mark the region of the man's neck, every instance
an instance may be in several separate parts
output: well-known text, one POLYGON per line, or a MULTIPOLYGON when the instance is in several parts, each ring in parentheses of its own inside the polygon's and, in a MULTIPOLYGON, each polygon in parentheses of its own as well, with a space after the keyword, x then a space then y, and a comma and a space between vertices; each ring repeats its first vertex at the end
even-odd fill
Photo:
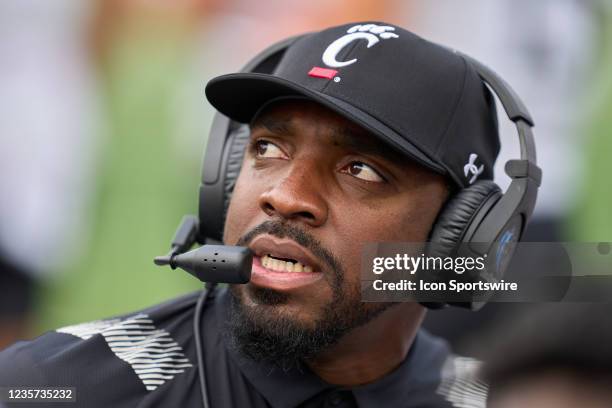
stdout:
POLYGON ((416 303, 402 303, 386 310, 367 324, 352 330, 342 337, 340 341, 308 364, 312 371, 327 383, 345 386, 354 386, 373 382, 394 370, 405 358, 413 342, 425 314, 425 309, 416 303))

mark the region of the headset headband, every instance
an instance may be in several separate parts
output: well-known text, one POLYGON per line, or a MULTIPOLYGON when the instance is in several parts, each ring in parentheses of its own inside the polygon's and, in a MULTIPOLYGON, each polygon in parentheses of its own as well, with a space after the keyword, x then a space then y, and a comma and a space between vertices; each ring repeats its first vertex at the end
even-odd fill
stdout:
POLYGON ((524 103, 506 81, 485 65, 471 57, 461 53, 457 52, 473 66, 481 78, 499 99, 508 117, 516 125, 520 147, 520 159, 509 160, 505 165, 505 171, 512 181, 506 192, 478 226, 478 230, 468 233, 471 237, 470 241, 480 243, 489 243, 495 241, 506 224, 512 222, 512 214, 521 216, 520 225, 521 235, 533 211, 537 196, 537 188, 541 185, 542 170, 537 166, 535 144, 532 129, 534 122, 524 103))

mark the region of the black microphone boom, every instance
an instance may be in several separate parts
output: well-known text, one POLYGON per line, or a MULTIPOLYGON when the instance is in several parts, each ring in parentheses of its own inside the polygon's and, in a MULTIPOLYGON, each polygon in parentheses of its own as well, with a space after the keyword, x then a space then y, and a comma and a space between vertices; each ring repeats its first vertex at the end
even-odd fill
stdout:
POLYGON ((188 252, 185 252, 195 244, 198 235, 199 221, 196 216, 186 215, 182 220, 176 232, 168 255, 156 257, 153 262, 158 266, 170 265, 172 269, 179 267, 197 278, 201 281, 206 283, 207 290, 203 291, 195 307, 194 320, 194 333, 198 373, 203 407, 210 408, 208 399, 200 328, 202 314, 207 302, 213 297, 217 283, 233 283, 242 284, 250 282, 253 254, 249 248, 237 246, 213 245, 206 245, 188 252))
POLYGON ((217 283, 235 283, 242 284, 250 282, 253 255, 249 248, 236 246, 214 245, 206 245, 185 253, 167 256, 156 257, 154 261, 156 265, 170 265, 172 269, 178 268, 182 269, 204 282, 217 283))
POLYGON ((186 215, 182 220, 174 236, 169 254, 165 256, 159 256, 154 259, 155 264, 161 266, 170 265, 172 269, 181 268, 197 278, 202 282, 213 283, 246 283, 250 281, 253 254, 248 247, 217 245, 205 245, 186 253, 194 244, 198 233, 199 220, 194 215, 186 215))

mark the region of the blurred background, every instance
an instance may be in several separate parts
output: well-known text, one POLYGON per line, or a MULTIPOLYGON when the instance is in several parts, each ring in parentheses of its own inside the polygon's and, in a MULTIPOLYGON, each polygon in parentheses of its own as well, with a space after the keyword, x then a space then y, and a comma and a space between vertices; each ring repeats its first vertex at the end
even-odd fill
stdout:
MULTIPOLYGON (((612 160, 608 159, 612 146, 612 0, 472 0, 468 1, 346 0, 51 0, 3 0, 0 4, 0 349, 20 338, 30 338, 52 328, 127 312, 200 288, 200 284, 185 273, 153 266, 152 257, 165 253, 182 214, 196 213, 201 160, 214 111, 204 98, 204 85, 213 76, 238 70, 250 57, 271 43, 291 35, 351 21, 384 21, 405 27, 426 38, 462 50, 493 68, 513 86, 534 115, 539 164, 544 170, 544 179, 528 239, 535 241, 612 241, 612 160)), ((483 330, 493 331, 506 316, 524 313, 530 305, 490 305, 475 314, 456 309, 429 314, 426 326, 449 339, 459 351, 472 352, 483 330)), ((501 167, 508 158, 519 155, 515 132, 500 112, 503 148, 496 174, 499 185, 509 185, 501 167)))

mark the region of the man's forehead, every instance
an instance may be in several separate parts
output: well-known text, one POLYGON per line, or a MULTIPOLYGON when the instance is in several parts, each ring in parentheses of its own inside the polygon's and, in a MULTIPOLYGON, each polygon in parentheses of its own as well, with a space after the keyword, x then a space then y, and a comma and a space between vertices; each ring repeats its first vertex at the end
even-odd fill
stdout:
POLYGON ((293 135, 300 131, 303 126, 317 126, 317 131, 325 140, 333 145, 372 154, 395 161, 406 161, 406 157, 378 138, 370 132, 333 111, 315 102, 304 100, 284 100, 269 105, 260 111, 251 123, 251 129, 263 128, 275 134, 293 135))

